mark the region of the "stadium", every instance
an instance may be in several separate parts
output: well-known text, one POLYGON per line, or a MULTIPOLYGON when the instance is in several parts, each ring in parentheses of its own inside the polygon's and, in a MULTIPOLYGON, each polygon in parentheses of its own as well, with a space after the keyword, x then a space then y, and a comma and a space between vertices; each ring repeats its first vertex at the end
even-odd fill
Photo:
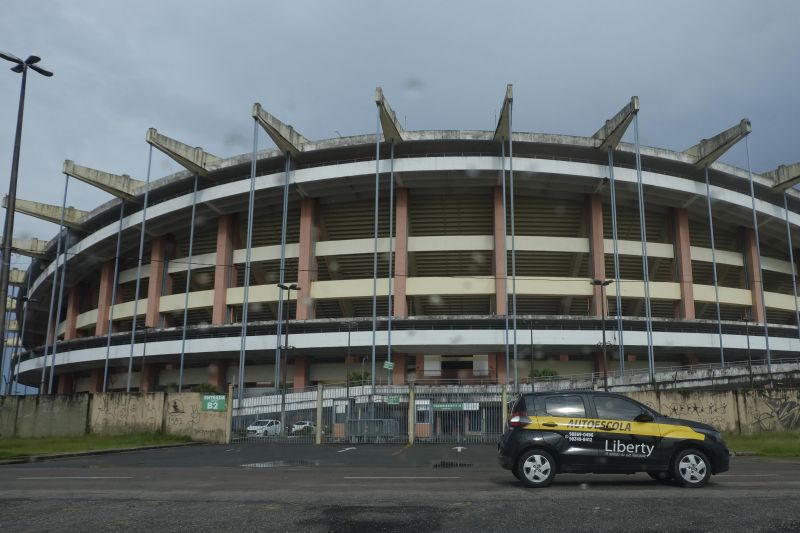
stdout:
POLYGON ((394 384, 520 383, 534 376, 656 372, 662 368, 771 362, 793 357, 800 351, 794 258, 800 215, 800 197, 792 186, 800 177, 797 164, 758 174, 721 163, 717 159, 751 132, 746 120, 681 152, 638 145, 638 99, 634 98, 604 124, 587 125, 587 137, 512 131, 513 96, 509 85, 495 131, 405 131, 379 88, 375 133, 313 141, 254 105, 254 152, 223 159, 150 129, 145 137, 153 149, 175 160, 186 170, 160 178, 134 179, 66 161, 65 179, 80 179, 116 196, 90 212, 17 199, 17 211, 49 220, 63 228, 49 241, 14 241, 14 251, 34 258, 26 272, 12 279, 17 291, 14 307, 22 339, 12 358, 13 380, 52 393, 189 390, 208 384, 221 391, 233 384, 269 388, 281 381, 294 390, 356 378, 394 384), (278 148, 259 150, 265 132, 278 148), (634 134, 634 143, 621 142, 626 132, 634 134))

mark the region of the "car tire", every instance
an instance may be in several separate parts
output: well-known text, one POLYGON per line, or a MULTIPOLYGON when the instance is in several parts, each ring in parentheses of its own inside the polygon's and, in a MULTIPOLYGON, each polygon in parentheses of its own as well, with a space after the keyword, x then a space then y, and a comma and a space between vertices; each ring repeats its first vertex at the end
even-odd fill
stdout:
POLYGON ((704 486, 711 476, 711 464, 706 455, 695 449, 685 449, 676 454, 672 462, 672 476, 681 486, 689 488, 698 488, 704 486))
POLYGON ((533 488, 545 487, 551 484, 556 474, 556 464, 551 454, 541 449, 535 449, 524 452, 518 459, 515 469, 515 475, 525 486, 533 488))
POLYGON ((672 480, 672 475, 667 471, 652 471, 647 473, 653 480, 661 482, 668 482, 672 480))

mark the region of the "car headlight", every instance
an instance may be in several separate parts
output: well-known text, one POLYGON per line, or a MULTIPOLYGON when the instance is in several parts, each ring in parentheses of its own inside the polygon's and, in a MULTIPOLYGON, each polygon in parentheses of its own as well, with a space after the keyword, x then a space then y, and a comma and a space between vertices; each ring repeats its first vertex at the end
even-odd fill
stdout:
POLYGON ((699 433, 703 434, 711 440, 718 442, 723 442, 723 440, 720 432, 716 430, 706 429, 694 429, 699 433))

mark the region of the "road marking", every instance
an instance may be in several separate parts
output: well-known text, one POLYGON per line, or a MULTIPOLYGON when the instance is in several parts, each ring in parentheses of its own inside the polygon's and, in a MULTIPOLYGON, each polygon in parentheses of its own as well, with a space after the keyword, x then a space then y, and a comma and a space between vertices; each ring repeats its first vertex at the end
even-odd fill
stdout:
POLYGON ((777 474, 719 474, 721 475, 717 475, 717 477, 777 477, 777 474))
POLYGON ((405 446, 396 452, 392 453, 393 457, 394 456, 398 455, 404 452, 409 448, 411 447, 411 444, 406 444, 405 446))
POLYGON ((35 477, 20 477, 15 479, 20 480, 55 480, 78 479, 88 479, 92 480, 99 479, 133 479, 133 476, 37 476, 35 477))
POLYGON ((466 449, 466 447, 458 446, 453 448, 451 448, 455 450, 459 453, 461 453, 461 451, 466 449))
POLYGON ((358 448, 354 447, 349 447, 338 451, 337 453, 340 453, 352 450, 356 450, 358 448))
POLYGON ((364 480, 371 480, 394 479, 406 479, 411 480, 424 479, 428 480, 451 479, 460 479, 462 478, 459 476, 394 476, 344 476, 343 479, 364 480))

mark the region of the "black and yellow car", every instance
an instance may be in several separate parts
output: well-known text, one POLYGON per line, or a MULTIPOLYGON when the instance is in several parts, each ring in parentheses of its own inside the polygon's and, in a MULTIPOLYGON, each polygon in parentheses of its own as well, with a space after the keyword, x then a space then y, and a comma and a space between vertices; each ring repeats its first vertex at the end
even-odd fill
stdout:
POLYGON ((729 451, 719 432, 707 424, 667 417, 638 402, 618 394, 588 391, 523 394, 513 406, 507 428, 499 443, 499 462, 502 467, 511 470, 522 483, 530 487, 544 487, 550 484, 557 473, 624 473, 647 472, 653 479, 665 481, 672 480, 685 487, 702 487, 711 475, 729 470, 729 451))

